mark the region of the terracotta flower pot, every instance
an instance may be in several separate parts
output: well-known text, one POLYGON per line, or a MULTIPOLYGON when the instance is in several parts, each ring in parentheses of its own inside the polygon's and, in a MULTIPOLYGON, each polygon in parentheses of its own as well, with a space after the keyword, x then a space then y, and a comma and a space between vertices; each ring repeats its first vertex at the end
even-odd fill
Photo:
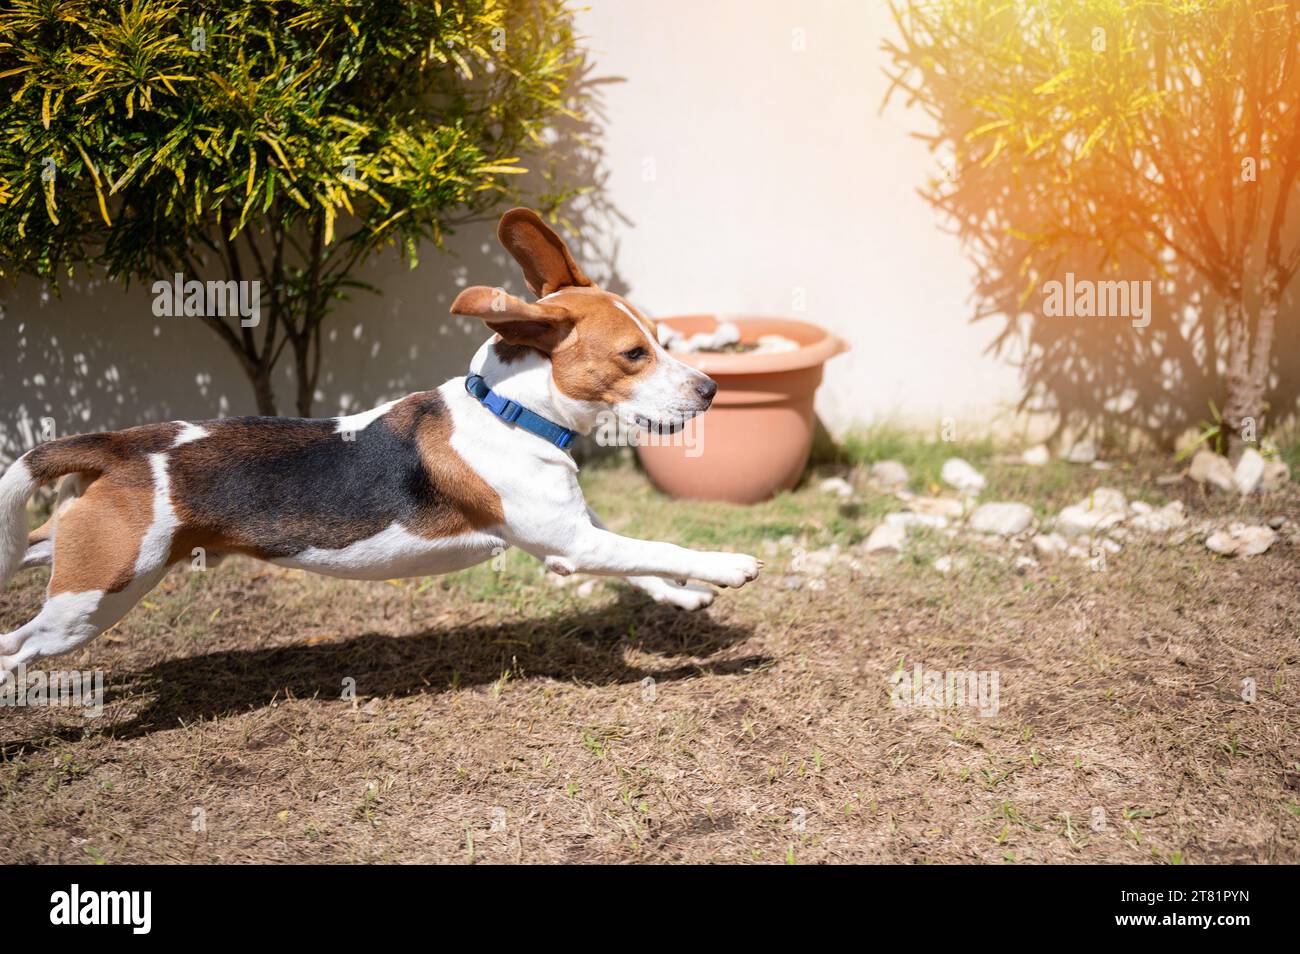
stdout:
MULTIPOLYGON (((674 356, 716 379, 719 388, 710 410, 690 423, 681 435, 665 435, 637 447, 640 458, 656 487, 677 497, 750 503, 767 499, 778 491, 794 487, 808 462, 814 431, 814 394, 823 377, 823 362, 849 348, 845 342, 816 325, 791 319, 726 317, 739 327, 743 343, 755 343, 761 335, 779 335, 800 343, 799 349, 780 353, 689 353, 674 356)), ((692 315, 660 320, 685 335, 714 330, 719 320, 713 315, 692 315)))

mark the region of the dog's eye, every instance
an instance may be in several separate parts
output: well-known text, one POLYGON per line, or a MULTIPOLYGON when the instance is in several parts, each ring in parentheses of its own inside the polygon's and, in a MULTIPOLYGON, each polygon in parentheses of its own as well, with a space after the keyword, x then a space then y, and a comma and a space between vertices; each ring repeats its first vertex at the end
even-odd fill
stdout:
POLYGON ((647 356, 646 348, 638 346, 623 352, 622 356, 631 361, 639 361, 647 356))

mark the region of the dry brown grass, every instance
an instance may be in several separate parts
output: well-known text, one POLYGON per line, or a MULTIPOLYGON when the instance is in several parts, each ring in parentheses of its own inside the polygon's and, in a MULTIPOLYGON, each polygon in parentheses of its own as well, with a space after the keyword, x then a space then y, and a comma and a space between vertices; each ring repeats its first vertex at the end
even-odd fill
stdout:
MULTIPOLYGON (((131 862, 1294 862, 1300 860, 1300 558, 1293 534, 1253 561, 1223 561, 1199 546, 1129 545, 1099 574, 1072 560, 1016 573, 1004 549, 922 536, 907 555, 832 572, 823 591, 781 589, 782 554, 755 585, 723 595, 707 613, 688 615, 651 605, 611 584, 584 598, 544 581, 523 558, 439 580, 380 584, 339 582, 236 560, 203 573, 178 572, 112 632, 54 666, 107 669, 108 710, 96 721, 63 710, 0 710, 0 835, 8 862, 131 862), (1001 711, 991 719, 964 709, 891 708, 889 674, 919 662, 929 669, 998 670, 1001 711), (929 564, 942 551, 966 556, 966 568, 942 577, 929 564), (1256 702, 1242 701, 1242 678, 1258 681, 1256 702), (357 704, 340 697, 346 679, 356 680, 357 704)), ((591 495, 617 525, 685 542, 726 534, 744 541, 802 522, 808 545, 859 540, 887 502, 844 508, 807 489, 756 511, 676 505, 646 495, 639 476, 627 469, 595 473, 591 495)), ((0 631, 14 628, 37 610, 44 573, 30 570, 0 596, 0 631)), ((1295 491, 1246 507, 1243 514, 1300 516, 1295 491)), ((1198 518, 1239 507, 1183 491, 1198 518)), ((1072 483, 1149 482, 1082 471, 1072 483)), ((1060 500, 1078 488, 1053 485, 1060 500)))

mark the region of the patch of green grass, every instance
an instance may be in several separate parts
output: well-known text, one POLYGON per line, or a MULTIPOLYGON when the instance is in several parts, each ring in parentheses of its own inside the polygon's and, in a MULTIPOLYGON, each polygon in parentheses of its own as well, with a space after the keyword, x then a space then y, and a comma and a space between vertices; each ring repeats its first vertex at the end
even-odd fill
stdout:
POLYGON ((1031 467, 1015 463, 994 463, 983 471, 989 483, 980 496, 982 500, 1009 500, 1023 502, 1032 506, 1039 517, 1057 513, 1064 507, 1087 498, 1099 487, 1119 488, 1130 499, 1141 499, 1158 507, 1168 501, 1163 489, 1151 485, 1145 477, 1135 474, 1130 466, 1121 465, 1102 471, 1056 459, 1040 467, 1031 467))
POLYGON ((1290 470, 1293 480, 1300 476, 1300 426, 1284 434, 1280 434, 1275 437, 1278 446, 1281 459, 1286 462, 1290 470))
MULTIPOLYGON (((860 542, 887 513, 904 508, 893 494, 871 492, 858 477, 859 494, 850 502, 817 490, 822 477, 890 458, 909 468, 911 490, 919 493, 953 495, 940 479, 943 463, 951 457, 963 458, 983 473, 989 483, 979 498, 984 501, 1009 500, 1029 503, 1042 518, 1084 498, 1100 486, 1115 486, 1159 506, 1164 495, 1124 461, 1103 472, 1057 459, 1037 468, 1019 463, 1018 455, 986 438, 973 441, 946 441, 895 425, 880 424, 851 431, 839 445, 820 447, 803 482, 795 489, 753 506, 673 499, 655 490, 629 458, 610 455, 584 465, 580 478, 589 503, 614 531, 631 536, 669 540, 692 548, 755 551, 763 541, 792 536, 803 546, 852 545, 860 542)), ((947 541, 935 541, 936 546, 925 548, 927 560, 952 547, 947 541)))
POLYGON ((846 502, 816 489, 818 478, 814 476, 794 491, 784 492, 767 501, 750 506, 704 501, 676 500, 651 488, 644 474, 629 466, 616 468, 602 467, 582 471, 581 480, 589 504, 614 531, 631 536, 669 539, 680 545, 702 549, 753 550, 764 540, 791 536, 807 545, 852 544, 863 538, 885 513, 902 507, 892 496, 865 495, 858 501, 846 502))
POLYGON ((877 461, 890 459, 899 461, 908 468, 911 478, 911 490, 926 491, 934 484, 938 484, 943 463, 949 458, 960 457, 978 468, 993 459, 996 448, 991 438, 972 440, 944 440, 941 434, 928 435, 892 423, 879 423, 849 431, 830 457, 830 462, 859 466, 868 466, 877 461))

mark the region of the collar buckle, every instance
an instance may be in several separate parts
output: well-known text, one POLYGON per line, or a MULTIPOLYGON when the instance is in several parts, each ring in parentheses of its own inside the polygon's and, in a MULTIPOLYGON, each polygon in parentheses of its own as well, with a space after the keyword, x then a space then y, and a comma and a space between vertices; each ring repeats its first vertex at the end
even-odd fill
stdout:
POLYGON ((502 420, 520 427, 543 438, 559 448, 567 451, 577 437, 577 433, 530 411, 521 405, 494 392, 480 375, 470 373, 465 380, 466 390, 490 412, 502 420))

